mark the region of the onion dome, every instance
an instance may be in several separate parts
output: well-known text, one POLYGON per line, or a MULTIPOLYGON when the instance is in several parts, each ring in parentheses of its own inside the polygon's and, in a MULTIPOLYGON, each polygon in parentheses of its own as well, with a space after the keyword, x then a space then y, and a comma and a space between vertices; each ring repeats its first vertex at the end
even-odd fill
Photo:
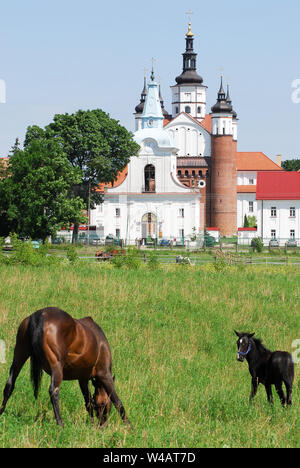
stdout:
MULTIPOLYGON (((232 108, 232 102, 229 91, 229 85, 227 85, 227 93, 226 100, 227 104, 229 104, 232 108)), ((235 120, 237 119, 237 115, 236 111, 232 109, 231 113, 233 117, 234 121, 235 120)))
POLYGON ((212 112, 215 113, 232 113, 232 106, 227 100, 225 92, 223 88, 223 78, 221 75, 221 82, 220 89, 218 93, 217 103, 211 108, 212 112))
POLYGON ((135 108, 135 112, 139 114, 141 114, 142 113, 144 108, 145 100, 147 93, 146 77, 144 77, 144 87, 142 91, 141 96, 140 102, 135 108))
POLYGON ((186 35, 186 50, 183 54, 183 72, 179 76, 175 78, 176 84, 203 84, 203 78, 197 73, 196 68, 196 59, 197 55, 193 49, 193 44, 194 36, 191 30, 191 23, 189 23, 188 31, 186 35))

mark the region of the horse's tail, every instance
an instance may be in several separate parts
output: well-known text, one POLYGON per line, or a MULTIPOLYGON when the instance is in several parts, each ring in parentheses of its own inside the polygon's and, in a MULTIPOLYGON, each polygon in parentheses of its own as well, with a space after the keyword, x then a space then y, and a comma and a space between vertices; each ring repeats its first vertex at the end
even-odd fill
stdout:
POLYGON ((41 380, 42 376, 42 360, 44 355, 43 344, 43 336, 44 318, 41 311, 37 311, 30 316, 28 326, 28 332, 30 341, 31 349, 31 353, 30 357, 31 363, 31 380, 33 385, 35 398, 37 398, 39 390, 41 380))

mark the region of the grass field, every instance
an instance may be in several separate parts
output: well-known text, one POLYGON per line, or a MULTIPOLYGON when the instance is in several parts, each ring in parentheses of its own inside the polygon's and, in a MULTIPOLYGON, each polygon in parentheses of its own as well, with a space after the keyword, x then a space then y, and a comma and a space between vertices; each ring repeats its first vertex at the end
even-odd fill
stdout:
POLYGON ((236 337, 233 330, 256 332, 268 348, 292 351, 292 342, 300 337, 299 305, 300 301, 300 268, 288 266, 272 267, 228 267, 217 272, 212 266, 192 267, 179 265, 165 266, 153 271, 144 266, 136 270, 115 268, 111 265, 97 264, 89 265, 84 262, 49 266, 0 265, 0 338, 6 342, 6 364, 0 364, 0 398, 9 372, 17 328, 23 318, 38 309, 47 306, 58 306, 77 318, 90 315, 101 325, 111 345, 116 388, 135 430, 131 432, 123 425, 114 408, 106 428, 100 431, 95 423, 89 421, 77 381, 62 383, 60 397, 61 414, 65 425, 63 430, 56 425, 48 394, 49 376, 44 374, 39 398, 35 402, 29 378, 29 363, 26 363, 17 381, 15 390, 0 421, 0 447, 270 447, 300 447, 300 365, 296 365, 296 372, 292 408, 282 408, 274 390, 274 407, 268 405, 264 389, 261 385, 253 404, 249 406, 250 380, 247 363, 236 362, 236 337))

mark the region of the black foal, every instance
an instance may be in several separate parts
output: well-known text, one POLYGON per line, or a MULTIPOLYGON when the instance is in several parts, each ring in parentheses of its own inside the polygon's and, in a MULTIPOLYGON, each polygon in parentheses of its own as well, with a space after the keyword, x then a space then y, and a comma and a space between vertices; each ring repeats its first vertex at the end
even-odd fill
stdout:
POLYGON ((294 364, 291 356, 288 352, 280 351, 273 352, 265 348, 259 339, 253 338, 254 334, 235 332, 238 337, 237 344, 238 352, 236 357, 238 361, 243 362, 245 357, 248 363, 250 375, 252 376, 250 402, 256 394, 259 383, 265 385, 268 401, 273 404, 272 389, 272 384, 274 384, 278 395, 283 406, 286 404, 292 405, 292 388, 294 377, 294 364), (281 385, 283 381, 285 385, 287 394, 285 395, 281 385))

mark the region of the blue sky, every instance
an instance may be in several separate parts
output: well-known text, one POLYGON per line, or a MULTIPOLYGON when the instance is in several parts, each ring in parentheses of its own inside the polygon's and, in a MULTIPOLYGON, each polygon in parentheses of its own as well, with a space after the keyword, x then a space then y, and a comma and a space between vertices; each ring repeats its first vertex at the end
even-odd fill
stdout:
POLYGON ((144 67, 150 74, 151 58, 155 57, 155 73, 161 78, 162 92, 166 109, 170 111, 171 94, 170 87, 181 72, 186 30, 188 22, 186 12, 189 8, 193 11, 192 20, 198 72, 208 87, 208 110, 215 102, 219 83, 220 69, 224 68, 224 77, 230 79, 233 104, 239 118, 239 140, 238 147, 240 151, 263 151, 274 160, 278 153, 286 159, 300 156, 300 105, 292 102, 292 82, 300 77, 300 45, 299 30, 300 0, 254 0, 247 2, 236 0, 206 2, 191 0, 187 3, 177 0, 128 1, 114 0, 107 2, 100 0, 12 0, 0 6, 0 78, 6 82, 6 104, 0 103, 0 156, 6 156, 17 137, 23 142, 27 126, 35 124, 43 126, 51 122, 55 113, 72 113, 79 109, 101 108, 130 130, 134 130, 133 112, 142 91, 144 67))

